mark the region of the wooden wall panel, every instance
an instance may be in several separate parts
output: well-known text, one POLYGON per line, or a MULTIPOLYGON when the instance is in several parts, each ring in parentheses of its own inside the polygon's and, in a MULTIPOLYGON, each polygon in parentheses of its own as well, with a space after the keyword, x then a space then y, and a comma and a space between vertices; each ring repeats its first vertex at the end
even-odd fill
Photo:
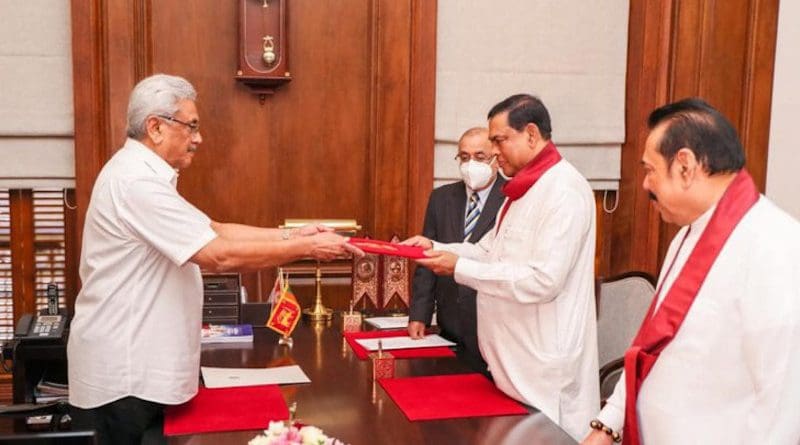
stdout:
POLYGON ((763 192, 765 182, 768 137, 778 5, 778 0, 734 0, 723 2, 711 0, 673 0, 660 2, 630 2, 628 72, 626 102, 626 142, 623 147, 620 205, 610 225, 611 249, 609 270, 614 274, 639 269, 656 275, 667 247, 677 228, 663 223, 641 188, 643 176, 639 163, 647 133, 646 118, 653 109, 663 104, 691 96, 697 96, 706 100, 727 116, 737 128, 745 147, 748 168, 763 192))
MULTIPOLYGON (((89 116, 87 124, 76 128, 76 164, 79 168, 77 192, 81 228, 93 181, 102 165, 123 142, 127 98, 135 82, 148 74, 163 72, 184 76, 197 87, 203 141, 191 167, 180 174, 179 191, 191 202, 217 220, 274 227, 287 218, 353 218, 363 225, 367 234, 384 239, 396 233, 405 236, 418 231, 432 182, 436 1, 425 0, 288 0, 289 67, 293 80, 262 101, 234 79, 238 58, 238 1, 153 2, 149 0, 76 0, 73 4, 74 35, 90 34, 90 41, 74 37, 76 62, 76 115, 89 116), (92 69, 91 76, 78 77, 77 61, 92 69)), ((261 300, 270 289, 274 271, 242 277, 252 300, 261 300)))

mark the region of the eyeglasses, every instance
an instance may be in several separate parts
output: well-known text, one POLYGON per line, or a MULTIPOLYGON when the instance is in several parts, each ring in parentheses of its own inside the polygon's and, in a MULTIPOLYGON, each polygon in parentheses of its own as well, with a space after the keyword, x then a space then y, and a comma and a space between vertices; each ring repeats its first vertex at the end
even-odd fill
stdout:
POLYGON ((198 134, 200 126, 198 122, 185 122, 171 116, 165 115, 157 115, 157 116, 166 120, 180 124, 185 126, 189 128, 192 134, 198 134))
POLYGON ((473 155, 466 153, 459 153, 453 158, 461 163, 465 163, 471 160, 482 163, 490 164, 495 157, 495 155, 487 156, 482 152, 478 152, 473 155))

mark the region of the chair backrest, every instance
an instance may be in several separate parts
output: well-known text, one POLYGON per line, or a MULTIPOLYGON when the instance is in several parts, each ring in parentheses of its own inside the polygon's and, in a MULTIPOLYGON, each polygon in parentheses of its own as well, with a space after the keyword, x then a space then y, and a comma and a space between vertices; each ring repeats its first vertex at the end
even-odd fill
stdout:
POLYGON ((598 340, 599 362, 601 367, 610 362, 623 356, 637 332, 653 298, 655 291, 655 280, 648 274, 641 272, 630 272, 625 274, 599 280, 597 296, 598 302, 598 340))

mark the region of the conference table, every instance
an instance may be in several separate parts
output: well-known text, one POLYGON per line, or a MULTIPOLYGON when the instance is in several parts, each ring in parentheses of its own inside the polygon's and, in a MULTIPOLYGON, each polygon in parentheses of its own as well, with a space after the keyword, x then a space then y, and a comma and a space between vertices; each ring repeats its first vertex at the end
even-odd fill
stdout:
MULTIPOLYGON (((325 434, 352 445, 406 444, 555 445, 575 445, 575 441, 547 417, 538 412, 525 415, 465 418, 441 420, 409 421, 383 389, 371 379, 371 362, 357 358, 342 336, 340 319, 322 323, 300 322, 292 336, 293 348, 278 344, 278 334, 266 328, 255 328, 253 344, 204 344, 200 360, 203 366, 256 368, 298 364, 310 379, 310 384, 288 385, 280 387, 286 404, 296 403, 295 421, 321 428, 325 434)), ((470 369, 457 357, 396 360, 395 377, 424 376, 469 373, 470 369)), ((168 438, 169 444, 245 444, 261 431, 253 430, 172 436, 168 438)))

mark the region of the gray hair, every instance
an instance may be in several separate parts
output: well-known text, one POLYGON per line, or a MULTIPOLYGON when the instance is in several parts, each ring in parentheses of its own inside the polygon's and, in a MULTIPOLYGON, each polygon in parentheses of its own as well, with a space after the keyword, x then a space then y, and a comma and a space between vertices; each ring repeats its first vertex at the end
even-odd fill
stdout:
POLYGON ((127 136, 137 140, 142 140, 146 134, 146 121, 149 116, 158 115, 164 115, 173 116, 178 110, 178 102, 186 99, 194 101, 197 95, 195 88, 185 78, 163 74, 156 74, 142 80, 136 85, 131 93, 127 110, 127 136))

